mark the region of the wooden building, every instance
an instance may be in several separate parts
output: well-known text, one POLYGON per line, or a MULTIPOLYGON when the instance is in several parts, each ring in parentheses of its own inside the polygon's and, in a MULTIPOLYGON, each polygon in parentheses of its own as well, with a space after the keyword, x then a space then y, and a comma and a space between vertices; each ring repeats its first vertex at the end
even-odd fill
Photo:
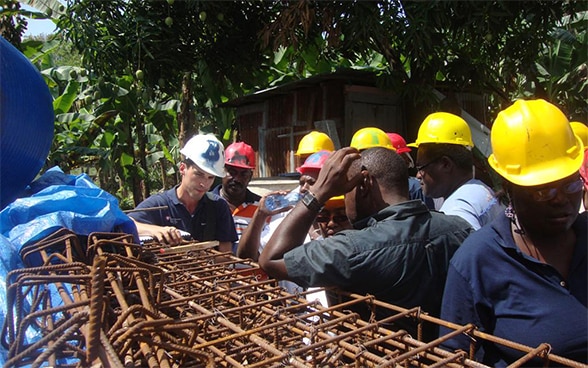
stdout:
MULTIPOLYGON (((415 139, 419 123, 408 125, 407 121, 414 120, 414 116, 407 120, 400 96, 391 91, 386 91, 376 87, 376 77, 372 72, 356 70, 345 70, 338 72, 316 76, 260 91, 225 103, 223 107, 236 109, 236 126, 241 140, 251 145, 256 152, 258 164, 254 176, 258 178, 284 176, 294 173, 298 163, 294 154, 301 138, 310 131, 315 130, 323 131, 331 136, 337 148, 348 145, 355 131, 368 126, 380 128, 387 132, 395 132, 404 136, 409 142, 415 139)), ((487 137, 487 132, 482 130, 482 138, 487 137)), ((482 125, 475 119, 474 127, 482 125)))

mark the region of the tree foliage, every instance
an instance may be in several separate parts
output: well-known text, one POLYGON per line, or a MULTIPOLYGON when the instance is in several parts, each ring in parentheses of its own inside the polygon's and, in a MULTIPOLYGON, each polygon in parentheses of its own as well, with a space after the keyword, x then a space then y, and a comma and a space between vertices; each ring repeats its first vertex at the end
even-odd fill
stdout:
MULTIPOLYGON (((180 145, 185 137, 201 129, 214 132, 229 140, 233 119, 232 112, 217 106, 229 99, 282 83, 344 68, 360 68, 375 71, 381 88, 389 88, 401 94, 410 110, 423 114, 439 108, 433 89, 441 86, 453 91, 470 91, 487 96, 490 104, 489 117, 518 97, 540 97, 555 102, 571 116, 581 120, 588 114, 586 99, 586 69, 587 50, 586 27, 587 2, 569 1, 417 1, 395 0, 359 1, 322 1, 296 0, 272 2, 250 1, 215 1, 69 0, 65 12, 57 0, 50 0, 42 11, 56 20, 60 35, 45 42, 29 40, 22 46, 43 72, 56 99, 59 119, 56 124, 56 142, 50 158, 63 160, 71 168, 95 165, 102 184, 107 185, 109 178, 118 178, 118 191, 131 191, 135 204, 152 190, 166 185, 179 154, 171 148, 180 145), (56 41, 72 45, 81 57, 79 64, 56 57, 56 41)), ((4 19, 23 13, 5 9, 1 13, 4 19)), ((22 19, 12 23, 15 32, 22 19)))

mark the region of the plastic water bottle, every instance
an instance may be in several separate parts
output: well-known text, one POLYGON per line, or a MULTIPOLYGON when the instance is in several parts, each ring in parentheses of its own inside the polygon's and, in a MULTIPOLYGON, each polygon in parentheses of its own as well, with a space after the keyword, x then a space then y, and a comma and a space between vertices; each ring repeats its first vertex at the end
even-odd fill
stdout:
POLYGON ((265 206, 268 210, 273 211, 285 208, 286 207, 294 205, 300 200, 301 196, 299 192, 295 191, 292 191, 284 195, 280 194, 276 194, 268 195, 265 199, 265 206))

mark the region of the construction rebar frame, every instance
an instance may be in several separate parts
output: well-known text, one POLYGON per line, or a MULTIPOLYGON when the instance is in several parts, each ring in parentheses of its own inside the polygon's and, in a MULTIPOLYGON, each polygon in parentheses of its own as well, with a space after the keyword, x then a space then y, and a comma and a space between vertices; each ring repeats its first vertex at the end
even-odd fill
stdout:
POLYGON ((274 279, 268 279, 256 263, 216 251, 211 243, 186 243, 176 248, 166 248, 156 243, 138 245, 129 234, 97 233, 89 235, 86 244, 70 231, 62 229, 36 243, 21 249, 21 255, 27 268, 11 271, 7 277, 7 313, 2 333, 2 342, 10 353, 4 367, 32 366, 91 367, 442 367, 486 367, 473 360, 474 341, 483 339, 521 351, 521 358, 510 366, 517 367, 539 359, 544 366, 586 367, 586 365, 552 354, 548 344, 529 347, 479 332, 473 325, 461 326, 431 317, 418 308, 407 309, 385 303, 370 296, 339 292, 342 302, 328 307, 307 299, 305 293, 295 295, 285 292, 274 279), (469 352, 443 350, 442 342, 460 334, 471 336, 472 346, 469 352), (453 332, 431 341, 422 341, 422 330, 428 325, 449 327, 453 332), (411 335, 406 330, 389 328, 401 320, 415 325, 416 334, 411 335), (361 318, 355 307, 371 311, 369 318, 361 318))

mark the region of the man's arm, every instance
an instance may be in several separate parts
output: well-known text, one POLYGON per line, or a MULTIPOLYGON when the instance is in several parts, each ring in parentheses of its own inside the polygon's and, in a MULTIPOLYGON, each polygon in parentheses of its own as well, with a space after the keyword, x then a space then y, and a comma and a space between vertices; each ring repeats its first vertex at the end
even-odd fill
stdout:
MULTIPOLYGON (((307 233, 318 212, 318 209, 311 209, 299 202, 277 228, 259 257, 259 264, 270 277, 281 279, 289 279, 288 274, 283 257, 286 252, 303 244, 307 233)), ((346 193, 352 189, 358 184, 362 177, 360 173, 351 179, 346 176, 352 162, 361 157, 355 148, 346 147, 337 151, 326 161, 321 170, 316 182, 310 189, 320 204, 324 204, 330 197, 346 193)))
POLYGON ((227 252, 232 253, 232 242, 228 242, 224 241, 226 242, 219 242, 218 249, 222 252, 227 252))
POLYGON ((275 211, 269 211, 265 205, 265 200, 268 195, 279 193, 284 194, 287 192, 273 192, 267 194, 260 199, 258 207, 255 212, 250 223, 243 232, 239 241, 236 255, 241 258, 249 258, 255 261, 258 261, 261 235, 264 226, 268 218, 276 214, 287 211, 290 207, 275 211))

